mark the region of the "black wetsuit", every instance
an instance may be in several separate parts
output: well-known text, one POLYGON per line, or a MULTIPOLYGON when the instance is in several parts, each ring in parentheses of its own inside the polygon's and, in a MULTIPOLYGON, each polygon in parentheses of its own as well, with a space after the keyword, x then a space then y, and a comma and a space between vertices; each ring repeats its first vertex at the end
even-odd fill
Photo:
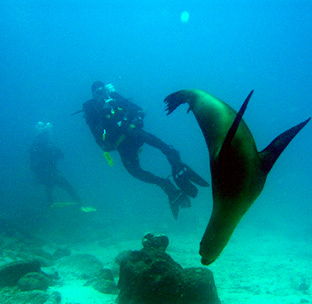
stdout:
POLYGON ((60 148, 53 145, 50 140, 48 133, 42 133, 37 136, 30 149, 30 169, 34 174, 38 182, 45 186, 48 204, 52 205, 54 203, 53 194, 53 189, 56 185, 64 190, 71 196, 75 203, 80 203, 80 199, 78 195, 70 183, 61 174, 57 169, 57 164, 58 160, 62 159, 64 156, 60 148))
POLYGON ((142 169, 140 165, 140 161, 138 155, 140 149, 145 143, 158 149, 167 156, 170 163, 180 160, 178 152, 155 136, 143 130, 143 123, 144 113, 141 108, 129 100, 124 98, 117 93, 112 93, 110 101, 92 99, 83 104, 84 117, 98 145, 105 151, 118 150, 123 164, 129 173, 136 178, 145 182, 155 184, 163 188, 168 186, 168 179, 160 178, 149 172, 142 169))
MULTIPOLYGON (((118 151, 120 155, 122 162, 128 172, 134 177, 145 182, 157 185, 167 194, 170 207, 175 220, 178 216, 179 208, 186 208, 192 206, 189 197, 196 198, 198 190, 192 183, 207 187, 208 183, 204 180, 189 167, 181 161, 179 153, 173 147, 166 144, 161 140, 155 136, 143 130, 143 123, 144 113, 141 108, 129 100, 124 98, 114 91, 110 94, 110 98, 105 100, 104 95, 100 95, 98 99, 94 98, 84 103, 83 106, 84 117, 98 145, 105 151, 118 151), (141 148, 145 143, 160 150, 167 158, 171 166, 173 179, 180 189, 176 188, 169 178, 162 178, 142 169, 140 165, 139 152, 141 148)), ((95 88, 94 93, 98 90, 95 88)))

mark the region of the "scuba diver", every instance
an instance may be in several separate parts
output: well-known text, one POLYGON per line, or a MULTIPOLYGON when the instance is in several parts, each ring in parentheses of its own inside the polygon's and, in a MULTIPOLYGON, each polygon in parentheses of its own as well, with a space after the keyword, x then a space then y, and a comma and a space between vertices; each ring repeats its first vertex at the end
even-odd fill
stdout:
MULTIPOLYGON (((190 197, 195 198, 199 190, 190 182, 192 182, 206 188, 209 184, 188 166, 181 161, 179 152, 172 147, 166 144, 155 136, 142 129, 144 125, 143 120, 145 115, 142 108, 117 93, 111 84, 106 85, 101 81, 95 81, 91 87, 93 98, 83 104, 84 117, 97 143, 104 152, 104 155, 110 165, 112 165, 112 159, 109 153, 111 151, 118 151, 122 162, 127 171, 134 177, 142 181, 159 186, 167 195, 169 200, 169 204, 174 218, 178 218, 179 207, 186 208, 191 206, 190 197), (142 169, 140 165, 139 153, 145 143, 161 151, 167 158, 172 168, 172 175, 175 182, 180 189, 176 188, 169 178, 162 178, 142 169)), ((79 111, 73 114, 79 113, 83 111, 79 111)))
POLYGON ((52 124, 48 123, 38 122, 36 126, 37 134, 30 148, 29 155, 30 153, 30 169, 34 174, 37 181, 41 184, 45 186, 47 201, 51 208, 62 207, 72 205, 78 205, 82 211, 86 212, 95 211, 92 207, 82 207, 80 198, 75 190, 65 177, 61 175, 61 174, 57 168, 57 162, 64 157, 64 156, 60 148, 53 145, 51 139, 52 124), (57 186, 61 188, 69 194, 74 202, 72 203, 55 203, 53 197, 53 188, 57 186))

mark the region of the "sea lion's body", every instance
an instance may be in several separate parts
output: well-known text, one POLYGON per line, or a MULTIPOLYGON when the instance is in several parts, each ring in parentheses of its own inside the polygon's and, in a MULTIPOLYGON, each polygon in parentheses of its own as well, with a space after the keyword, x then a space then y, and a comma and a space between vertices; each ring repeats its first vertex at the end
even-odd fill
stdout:
POLYGON ((203 264, 207 265, 211 263, 217 258, 228 242, 235 228, 243 216, 260 194, 264 186, 267 175, 277 158, 294 136, 301 130, 308 120, 301 124, 285 132, 271 143, 266 149, 259 153, 252 135, 242 117, 252 93, 248 97, 238 113, 225 103, 207 92, 199 90, 183 90, 169 95, 165 100, 169 114, 178 106, 183 103, 188 103, 196 118, 205 138, 209 150, 213 197, 213 211, 200 245, 200 252, 203 264))
POLYGON ((200 126, 205 126, 202 130, 209 150, 213 197, 213 212, 208 226, 201 242, 201 253, 205 252, 207 246, 209 246, 209 251, 217 254, 226 245, 236 226, 242 217, 249 208, 260 193, 265 183, 266 175, 261 173, 261 159, 258 153, 254 139, 249 129, 243 120, 240 123, 231 145, 225 155, 219 160, 219 153, 227 134, 238 113, 232 109, 229 105, 207 93, 195 90, 198 98, 194 103, 189 104, 200 126))

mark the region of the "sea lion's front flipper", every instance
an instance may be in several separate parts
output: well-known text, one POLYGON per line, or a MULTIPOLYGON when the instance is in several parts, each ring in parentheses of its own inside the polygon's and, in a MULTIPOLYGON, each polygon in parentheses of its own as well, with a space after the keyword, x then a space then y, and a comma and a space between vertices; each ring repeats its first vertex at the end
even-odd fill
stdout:
POLYGON ((187 90, 181 90, 167 96, 164 100, 164 102, 166 105, 165 111, 166 109, 167 113, 166 115, 167 115, 171 114, 177 107, 184 103, 187 103, 188 101, 188 97, 190 97, 186 94, 187 90))
POLYGON ((291 141, 305 125, 309 122, 311 118, 308 118, 308 119, 284 132, 272 141, 263 151, 259 153, 262 160, 262 169, 267 173, 269 172, 280 155, 291 141))
POLYGON ((221 157, 223 153, 229 149, 227 148, 231 145, 232 139, 233 139, 241 121, 244 113, 246 109, 250 99, 254 91, 252 90, 247 97, 244 102, 236 116, 233 123, 232 122, 231 128, 230 128, 224 141, 220 151, 220 152, 221 157))

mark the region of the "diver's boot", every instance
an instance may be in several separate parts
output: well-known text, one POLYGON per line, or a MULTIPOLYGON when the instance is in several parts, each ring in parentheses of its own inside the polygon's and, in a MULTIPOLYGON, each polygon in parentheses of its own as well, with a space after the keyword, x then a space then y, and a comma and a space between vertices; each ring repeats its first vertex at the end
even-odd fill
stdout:
POLYGON ((191 206, 190 198, 185 194, 181 191, 176 188, 170 181, 169 179, 164 179, 162 184, 160 186, 163 190, 168 196, 169 202, 170 207, 174 218, 177 220, 178 217, 179 207, 183 208, 187 208, 191 206))

